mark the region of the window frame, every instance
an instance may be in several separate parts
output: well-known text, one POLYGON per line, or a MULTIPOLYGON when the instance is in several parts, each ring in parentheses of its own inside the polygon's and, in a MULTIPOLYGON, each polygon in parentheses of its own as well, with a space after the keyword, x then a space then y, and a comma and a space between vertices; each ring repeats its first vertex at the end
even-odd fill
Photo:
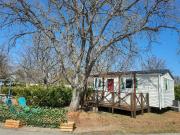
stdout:
POLYGON ((167 91, 169 90, 169 79, 165 78, 164 79, 164 90, 167 91))
POLYGON ((101 89, 103 86, 103 79, 101 78, 96 77, 94 81, 94 88, 97 89, 101 89))
POLYGON ((121 80, 120 85, 122 87, 120 87, 123 92, 126 88, 125 87, 125 83, 123 78, 119 79, 121 80))
POLYGON ((102 79, 100 77, 98 80, 98 88, 102 88, 102 79))
POLYGON ((133 79, 131 78, 127 78, 126 81, 126 87, 124 87, 128 89, 133 88, 133 79), (127 81, 131 81, 131 85, 130 86, 132 87, 127 87, 127 81))

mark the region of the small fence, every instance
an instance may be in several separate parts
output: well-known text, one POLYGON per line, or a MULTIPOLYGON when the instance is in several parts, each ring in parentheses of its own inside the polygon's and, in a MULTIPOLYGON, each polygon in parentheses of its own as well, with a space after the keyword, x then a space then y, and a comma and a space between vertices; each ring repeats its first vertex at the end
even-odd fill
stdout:
POLYGON ((131 116, 134 117, 136 117, 136 113, 137 111, 141 111, 141 114, 143 114, 145 109, 147 109, 149 113, 150 109, 149 108, 149 94, 147 93, 128 93, 118 92, 100 91, 94 90, 92 94, 86 98, 86 106, 99 107, 107 107, 112 108, 112 114, 114 111, 114 109, 119 109, 129 111, 131 112, 131 116))

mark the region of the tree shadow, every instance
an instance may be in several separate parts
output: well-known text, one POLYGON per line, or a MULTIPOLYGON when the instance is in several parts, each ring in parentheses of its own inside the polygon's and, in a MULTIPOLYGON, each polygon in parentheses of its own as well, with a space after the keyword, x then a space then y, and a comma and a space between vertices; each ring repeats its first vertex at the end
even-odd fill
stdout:
MULTIPOLYGON (((131 112, 129 111, 127 111, 119 109, 114 109, 114 114, 118 114, 125 115, 131 117, 131 112)), ((103 112, 113 113, 112 112, 112 108, 104 107, 98 107, 98 111, 103 112)))
POLYGON ((150 112, 153 113, 158 114, 162 114, 167 112, 171 110, 172 112, 172 108, 169 107, 160 109, 158 108, 152 107, 150 112))

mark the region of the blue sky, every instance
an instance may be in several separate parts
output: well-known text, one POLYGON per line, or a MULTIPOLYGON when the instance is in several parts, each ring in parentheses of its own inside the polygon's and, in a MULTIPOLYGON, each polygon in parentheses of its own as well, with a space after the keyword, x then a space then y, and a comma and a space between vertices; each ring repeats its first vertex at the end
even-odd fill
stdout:
MULTIPOLYGON (((165 60, 167 68, 170 69, 173 74, 176 75, 180 76, 180 55, 177 54, 178 49, 180 49, 179 38, 177 34, 177 33, 170 31, 167 30, 162 32, 157 36, 157 43, 153 43, 152 46, 150 53, 151 54, 156 56, 165 60)), ((10 52, 9 53, 11 57, 11 61, 13 61, 13 63, 17 63, 18 62, 22 52, 24 48, 31 44, 31 41, 29 40, 24 40, 18 43, 16 47, 11 48, 10 52), (23 42, 23 46, 22 44, 23 42)), ((6 33, 2 32, 0 32, 0 45, 8 43, 7 42, 6 33)), ((147 45, 147 41, 141 40, 139 38, 138 43, 141 46, 145 46, 147 45)))
POLYGON ((159 37, 160 37, 159 39, 159 43, 154 45, 152 49, 152 52, 157 56, 164 59, 166 62, 167 68, 169 68, 173 74, 178 75, 180 75, 180 55, 177 55, 178 48, 179 50, 180 48, 179 39, 177 38, 179 38, 177 34, 170 31, 165 31, 161 33, 159 37))
POLYGON ((180 49, 179 38, 177 34, 177 33, 170 31, 166 30, 166 31, 161 32, 158 39, 158 43, 153 44, 152 49, 152 54, 153 54, 158 57, 164 59, 166 63, 168 70, 169 68, 174 75, 179 75, 180 77, 180 55, 177 54, 178 49, 180 49))
MULTIPOLYGON (((172 75, 176 75, 180 76, 180 55, 177 55, 177 52, 179 48, 180 50, 180 45, 177 33, 168 30, 161 32, 157 37, 157 39, 158 43, 153 43, 152 46, 151 50, 151 54, 156 56, 165 60, 167 68, 174 74, 172 75)), ((19 42, 16 47, 12 48, 9 53, 10 55, 11 61, 13 61, 13 63, 17 63, 22 52, 23 52, 23 48, 24 48, 29 45, 31 45, 31 37, 30 39, 19 42)), ((8 31, 2 31, 0 28, 0 46, 5 45, 6 45, 7 48, 7 39, 9 35, 8 31)), ((146 46, 147 41, 146 40, 138 39, 138 44, 141 46, 146 46)), ((179 1, 175 1, 178 3, 179 3, 179 1)))
MULTIPOLYGON (((141 51, 140 53, 142 58, 140 59, 146 59, 147 56, 152 56, 152 55, 165 61, 166 68, 170 70, 171 71, 173 75, 177 75, 180 76, 180 53, 178 56, 178 50, 180 50, 180 45, 179 38, 180 38, 177 33, 171 30, 164 30, 157 34, 156 33, 155 40, 157 42, 153 42, 148 50, 149 51, 141 51)), ((140 48, 144 48, 148 46, 148 40, 144 37, 138 37, 137 40, 138 46, 140 46, 140 48)), ((140 69, 140 63, 138 65, 138 61, 140 62, 140 60, 138 58, 136 62, 137 69, 140 69)), ((144 50, 146 49, 141 49, 144 50)))

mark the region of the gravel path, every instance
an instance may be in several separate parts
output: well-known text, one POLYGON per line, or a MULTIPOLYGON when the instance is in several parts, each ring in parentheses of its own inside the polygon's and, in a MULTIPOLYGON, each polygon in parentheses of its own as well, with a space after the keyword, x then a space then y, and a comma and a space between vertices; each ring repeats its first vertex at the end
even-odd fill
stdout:
MULTIPOLYGON (((2 123, 0 123, 0 135, 73 135, 71 134, 80 135, 122 135, 120 134, 124 135, 123 133, 109 132, 88 132, 88 133, 86 132, 80 133, 75 131, 74 133, 68 133, 62 132, 58 129, 43 128, 33 127, 24 127, 17 129, 10 129, 4 128, 2 123)), ((148 135, 180 135, 180 133, 162 133, 160 134, 145 134, 148 135)), ((140 134, 130 134, 133 135, 142 135, 140 134)))
MULTIPOLYGON (((15 129, 10 129, 0 128, 0 135, 72 135, 69 133, 60 132, 58 129, 49 129, 41 128, 37 128, 25 127, 27 128, 15 129)), ((103 132, 93 132, 91 133, 73 133, 71 134, 80 135, 119 135, 119 133, 103 132)), ((180 133, 165 133, 167 134, 161 133, 163 134, 147 134, 150 135, 180 135, 180 133)), ((137 135, 139 134, 134 134, 137 135)), ((132 133, 131 135, 133 135, 132 133)))
POLYGON ((27 128, 14 129, 10 129, 0 128, 0 135, 70 135, 67 133, 60 132, 58 129, 51 129, 39 128, 35 128, 27 127, 29 128, 25 127, 27 128))
POLYGON ((70 133, 66 133, 62 132, 58 129, 43 128, 35 127, 25 127, 25 126, 21 128, 17 129, 12 129, 4 128, 3 124, 1 122, 0 125, 0 135, 70 135, 70 133))

